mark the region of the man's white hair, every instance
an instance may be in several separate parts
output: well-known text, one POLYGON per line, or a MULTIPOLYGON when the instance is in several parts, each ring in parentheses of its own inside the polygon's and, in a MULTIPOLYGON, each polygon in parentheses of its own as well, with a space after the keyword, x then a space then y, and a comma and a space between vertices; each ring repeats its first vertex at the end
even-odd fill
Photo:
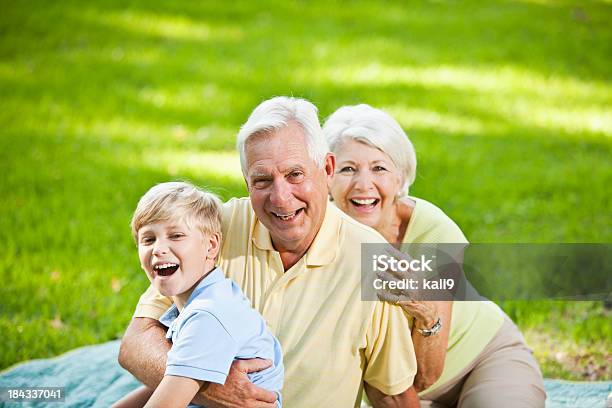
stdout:
POLYGON ((237 148, 240 155, 241 168, 244 176, 246 177, 247 168, 245 147, 247 141, 251 136, 270 133, 285 127, 291 122, 295 122, 303 129, 306 141, 307 151, 318 167, 323 167, 326 155, 329 151, 327 140, 323 134, 317 113, 317 108, 309 101, 299 98, 280 96, 264 101, 256 107, 240 130, 237 136, 237 148))
POLYGON ((399 194, 406 195, 410 186, 415 181, 417 163, 415 150, 411 142, 397 121, 384 111, 372 107, 366 104, 350 106, 344 106, 335 111, 326 121, 323 127, 323 131, 333 153, 337 152, 345 141, 354 140, 367 144, 378 149, 389 156, 395 165, 400 169, 402 176, 402 186, 399 194))

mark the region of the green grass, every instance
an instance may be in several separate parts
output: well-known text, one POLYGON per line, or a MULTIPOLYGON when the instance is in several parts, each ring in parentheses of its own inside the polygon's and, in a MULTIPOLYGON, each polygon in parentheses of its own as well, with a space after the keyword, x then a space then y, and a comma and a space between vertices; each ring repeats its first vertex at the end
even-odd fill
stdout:
MULTIPOLYGON (((154 183, 182 177, 213 188, 224 198, 246 194, 233 150, 235 132, 256 104, 273 95, 285 94, 307 97, 318 105, 323 119, 341 105, 365 102, 389 110, 402 124, 416 144, 420 167, 412 193, 440 205, 474 242, 610 242, 612 238, 611 194, 612 176, 612 88, 610 72, 612 4, 604 1, 570 1, 424 2, 233 2, 222 7, 214 2, 167 2, 148 0, 121 5, 120 1, 6 3, 0 16, 0 271, 5 277, 0 289, 0 327, 7 341, 0 351, 0 368, 25 359, 50 356, 81 345, 106 341, 120 336, 147 281, 139 267, 127 224, 139 196, 154 183)), ((609 313, 597 302, 506 302, 503 306, 525 332, 546 375, 572 379, 612 379, 609 368, 593 376, 587 362, 610 367, 612 337, 609 313)))

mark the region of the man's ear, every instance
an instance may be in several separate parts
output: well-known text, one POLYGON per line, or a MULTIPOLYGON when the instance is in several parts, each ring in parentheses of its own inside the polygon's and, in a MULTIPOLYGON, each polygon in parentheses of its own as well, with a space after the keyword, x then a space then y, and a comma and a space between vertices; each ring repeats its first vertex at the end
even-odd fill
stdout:
POLYGON ((324 165, 324 169, 326 176, 328 190, 330 189, 333 176, 334 176, 336 163, 335 155, 331 152, 326 154, 324 165))
POLYGON ((220 251, 220 233, 214 233, 208 235, 207 239, 209 246, 206 256, 207 259, 215 260, 217 257, 220 251))

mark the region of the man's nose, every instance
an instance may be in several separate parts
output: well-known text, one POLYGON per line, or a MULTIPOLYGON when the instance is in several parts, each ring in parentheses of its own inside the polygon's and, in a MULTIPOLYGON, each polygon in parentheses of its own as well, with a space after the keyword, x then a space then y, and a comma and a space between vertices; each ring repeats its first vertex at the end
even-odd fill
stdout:
POLYGON ((291 197, 292 193, 291 190, 291 186, 284 180, 278 180, 274 182, 272 191, 270 197, 270 201, 273 206, 278 207, 282 207, 290 202, 291 197))

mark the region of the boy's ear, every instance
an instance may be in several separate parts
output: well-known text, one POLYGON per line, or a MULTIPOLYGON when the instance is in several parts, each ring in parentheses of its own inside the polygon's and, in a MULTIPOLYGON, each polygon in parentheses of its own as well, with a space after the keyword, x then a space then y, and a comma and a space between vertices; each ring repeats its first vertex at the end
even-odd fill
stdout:
POLYGON ((220 249, 220 234, 218 233, 212 233, 214 234, 209 234, 207 238, 209 246, 206 256, 207 259, 215 260, 217 257, 219 253, 220 249))

